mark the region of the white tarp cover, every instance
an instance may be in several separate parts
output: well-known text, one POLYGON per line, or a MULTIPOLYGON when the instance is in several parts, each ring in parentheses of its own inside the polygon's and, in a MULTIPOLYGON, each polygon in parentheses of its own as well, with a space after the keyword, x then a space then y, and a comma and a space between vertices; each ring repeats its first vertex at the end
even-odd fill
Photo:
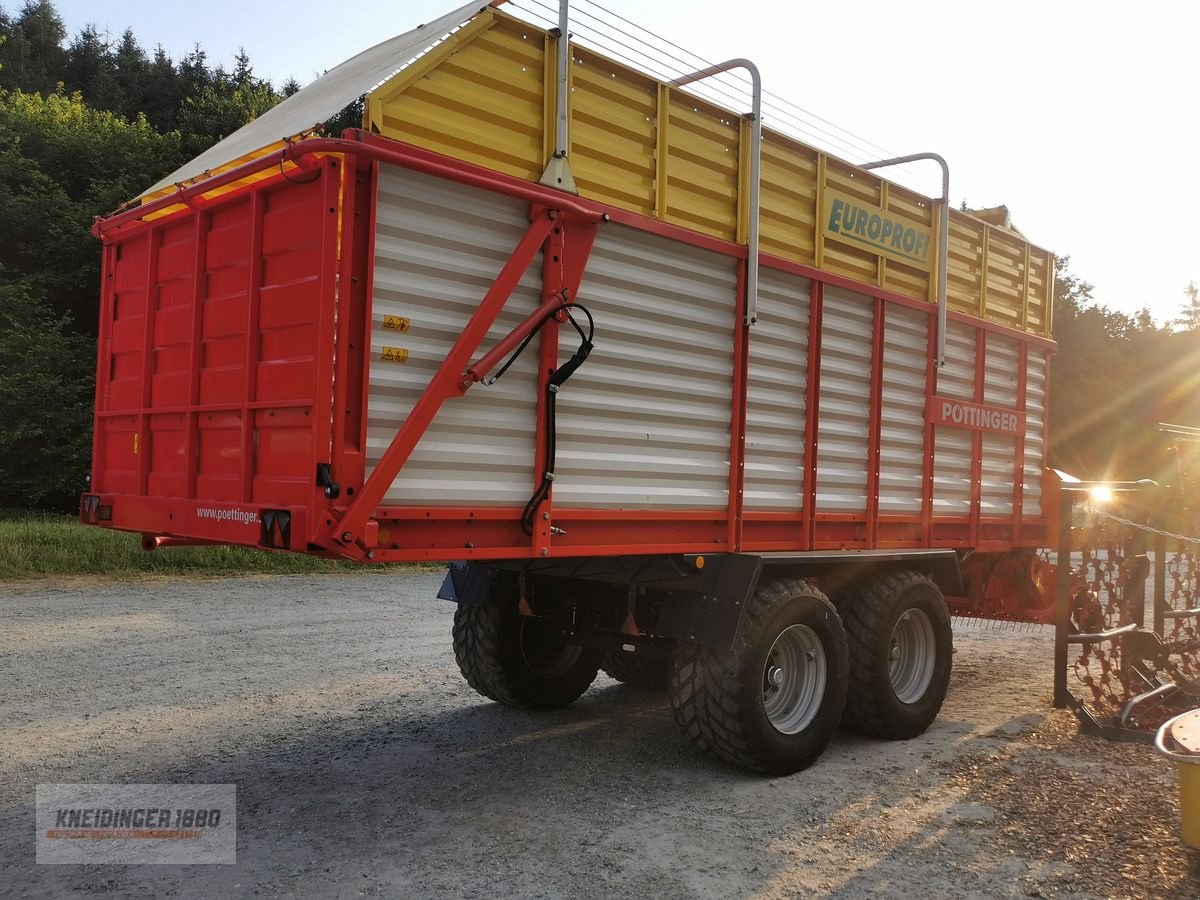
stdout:
POLYGON ((389 79, 414 59, 487 6, 484 0, 473 1, 433 21, 376 45, 333 68, 261 116, 245 125, 143 192, 143 196, 193 178, 262 148, 310 129, 325 121, 347 105, 389 79))

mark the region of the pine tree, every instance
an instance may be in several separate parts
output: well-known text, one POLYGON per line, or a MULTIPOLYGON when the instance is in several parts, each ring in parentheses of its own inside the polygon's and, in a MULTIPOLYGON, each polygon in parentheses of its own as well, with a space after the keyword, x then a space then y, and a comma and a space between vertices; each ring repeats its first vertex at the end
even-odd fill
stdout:
POLYGON ((29 51, 24 69, 19 76, 21 90, 40 92, 44 94, 52 92, 65 77, 67 55, 62 45, 66 37, 66 30, 62 19, 50 0, 26 0, 15 23, 29 51))
POLYGON ((175 65, 160 43, 156 46, 153 58, 148 67, 143 86, 143 97, 141 110, 153 126, 161 132, 171 131, 175 129, 178 119, 179 108, 182 100, 182 81, 175 65))
POLYGON ((127 28, 124 33, 114 55, 115 69, 115 79, 119 92, 119 107, 116 111, 128 119, 136 118, 137 114, 145 111, 149 62, 145 52, 138 42, 131 28, 127 28))
POLYGON ((78 91, 91 106, 100 109, 122 112, 120 91, 116 76, 116 66, 114 54, 106 38, 100 34, 95 25, 87 24, 68 46, 64 81, 68 92, 78 91))
POLYGON ((1200 291, 1195 282, 1191 280, 1184 290, 1186 301, 1180 308, 1180 316, 1171 322, 1186 331, 1193 331, 1200 330, 1200 291))

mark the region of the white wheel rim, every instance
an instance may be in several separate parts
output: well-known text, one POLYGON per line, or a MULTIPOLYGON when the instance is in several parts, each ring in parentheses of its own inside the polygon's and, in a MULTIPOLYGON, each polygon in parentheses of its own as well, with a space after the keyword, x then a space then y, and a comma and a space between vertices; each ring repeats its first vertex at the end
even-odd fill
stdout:
POLYGON ((891 686, 897 697, 902 703, 911 704, 920 700, 926 693, 932 681, 936 662, 936 642, 930 617, 922 609, 912 608, 902 613, 893 630, 889 642, 889 674, 891 686))
POLYGON ((762 692, 764 709, 769 722, 778 731, 784 734, 797 734, 809 726, 818 713, 824 696, 827 679, 827 663, 824 648, 816 633, 806 625, 796 624, 782 631, 773 643, 765 661, 762 674, 762 692))

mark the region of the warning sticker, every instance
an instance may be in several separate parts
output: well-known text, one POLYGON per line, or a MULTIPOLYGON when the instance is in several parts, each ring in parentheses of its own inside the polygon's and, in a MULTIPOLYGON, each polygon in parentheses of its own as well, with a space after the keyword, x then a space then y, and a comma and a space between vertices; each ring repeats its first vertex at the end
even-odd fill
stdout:
POLYGON ((399 363, 407 363, 409 356, 409 351, 404 348, 400 348, 384 346, 381 350, 380 359, 383 361, 399 363))
POLYGON ((390 315, 384 315, 382 326, 385 330, 390 330, 397 331, 401 333, 407 333, 410 328, 411 322, 410 318, 390 315))

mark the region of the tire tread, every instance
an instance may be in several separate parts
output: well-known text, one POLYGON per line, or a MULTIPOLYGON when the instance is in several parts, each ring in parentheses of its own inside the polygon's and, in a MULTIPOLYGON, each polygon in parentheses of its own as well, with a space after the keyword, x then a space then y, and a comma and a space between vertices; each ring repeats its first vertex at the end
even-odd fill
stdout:
POLYGON ((890 717, 873 680, 873 670, 881 652, 881 643, 890 640, 890 632, 884 634, 887 616, 897 596, 917 586, 937 587, 929 576, 910 570, 898 570, 863 581, 843 592, 836 600, 846 633, 850 660, 849 676, 850 684, 842 720, 847 726, 864 734, 889 739, 909 738, 915 735, 890 717))
MULTIPOLYGON (((778 606, 801 592, 829 606, 829 611, 836 617, 836 611, 825 596, 803 579, 778 579, 763 585, 750 600, 732 650, 708 647, 695 643, 678 643, 670 678, 671 703, 675 721, 687 737, 700 749, 721 760, 751 771, 764 773, 774 769, 757 749, 740 707, 738 670, 762 624, 778 606)), ((828 738, 816 751, 797 763, 794 770, 805 768, 817 758, 828 742, 828 738)))

